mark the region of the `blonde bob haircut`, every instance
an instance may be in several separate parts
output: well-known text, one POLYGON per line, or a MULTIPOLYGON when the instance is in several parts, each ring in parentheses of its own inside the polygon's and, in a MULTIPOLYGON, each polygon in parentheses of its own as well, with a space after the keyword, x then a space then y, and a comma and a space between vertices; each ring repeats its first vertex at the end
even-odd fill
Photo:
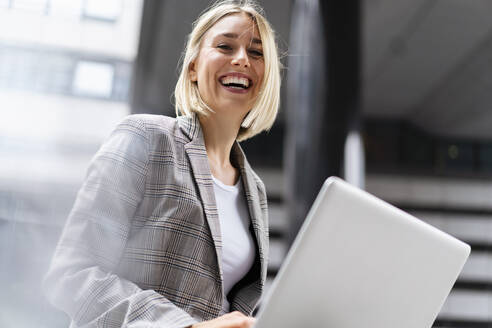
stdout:
POLYGON ((281 81, 280 72, 281 65, 278 54, 274 31, 264 16, 263 11, 254 1, 248 0, 237 1, 227 0, 217 2, 202 13, 198 19, 194 22, 192 31, 187 40, 180 75, 174 91, 176 115, 190 116, 194 113, 206 115, 214 111, 202 100, 196 83, 191 81, 189 74, 189 66, 198 56, 202 40, 207 31, 217 22, 225 16, 238 13, 245 13, 249 15, 257 27, 262 42, 264 66, 265 66, 263 80, 255 103, 244 119, 237 137, 238 142, 250 138, 259 133, 270 129, 275 120, 280 102, 280 85, 281 81))

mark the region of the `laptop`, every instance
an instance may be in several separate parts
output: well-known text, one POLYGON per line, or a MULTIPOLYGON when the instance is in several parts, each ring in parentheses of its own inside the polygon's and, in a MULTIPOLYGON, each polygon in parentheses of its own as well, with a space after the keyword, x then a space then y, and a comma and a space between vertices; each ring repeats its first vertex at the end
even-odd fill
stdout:
POLYGON ((372 328, 424 328, 431 327, 470 253, 470 246, 383 201, 335 177, 331 177, 326 180, 263 302, 256 321, 255 328, 289 327, 372 328))

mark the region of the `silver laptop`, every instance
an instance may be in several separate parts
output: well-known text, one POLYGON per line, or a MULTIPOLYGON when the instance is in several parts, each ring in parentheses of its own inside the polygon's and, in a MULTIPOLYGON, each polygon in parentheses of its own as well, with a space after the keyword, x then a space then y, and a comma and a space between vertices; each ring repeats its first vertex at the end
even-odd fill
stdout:
POLYGON ((430 328, 470 253, 470 246, 338 178, 332 178, 326 180, 262 305, 257 317, 255 328, 289 327, 372 328, 430 328))

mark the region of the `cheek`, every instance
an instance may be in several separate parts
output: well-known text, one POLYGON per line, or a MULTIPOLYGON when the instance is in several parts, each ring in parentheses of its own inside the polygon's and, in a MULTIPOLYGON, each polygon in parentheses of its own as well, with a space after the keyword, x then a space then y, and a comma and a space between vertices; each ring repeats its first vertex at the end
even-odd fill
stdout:
POLYGON ((204 83, 208 85, 211 85, 215 83, 218 76, 218 74, 223 64, 223 60, 220 59, 222 58, 217 58, 217 56, 208 56, 206 61, 202 61, 199 73, 201 80, 205 80, 204 83))
POLYGON ((257 62, 256 68, 256 72, 259 78, 259 80, 264 80, 265 64, 263 60, 261 60, 257 62))
POLYGON ((258 87, 262 87, 261 86, 265 78, 264 73, 264 67, 260 68, 257 72, 258 78, 259 84, 258 82, 258 87))

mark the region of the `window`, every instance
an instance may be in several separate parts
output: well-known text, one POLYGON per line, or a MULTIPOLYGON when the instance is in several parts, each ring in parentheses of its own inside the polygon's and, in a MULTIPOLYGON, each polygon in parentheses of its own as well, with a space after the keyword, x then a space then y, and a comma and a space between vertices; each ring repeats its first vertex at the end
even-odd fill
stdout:
POLYGON ((92 62, 86 61, 80 61, 76 66, 73 87, 73 93, 80 95, 91 96, 107 98, 111 97, 113 87, 114 69, 113 65, 105 63, 92 62))
POLYGON ((11 0, 10 3, 10 7, 14 9, 22 10, 27 11, 43 14, 48 14, 49 10, 50 4, 48 0, 11 0))
POLYGON ((98 0, 85 0, 83 10, 83 17, 86 18, 100 20, 104 21, 113 22, 117 20, 121 14, 122 6, 121 0, 106 0, 102 1, 98 0))

